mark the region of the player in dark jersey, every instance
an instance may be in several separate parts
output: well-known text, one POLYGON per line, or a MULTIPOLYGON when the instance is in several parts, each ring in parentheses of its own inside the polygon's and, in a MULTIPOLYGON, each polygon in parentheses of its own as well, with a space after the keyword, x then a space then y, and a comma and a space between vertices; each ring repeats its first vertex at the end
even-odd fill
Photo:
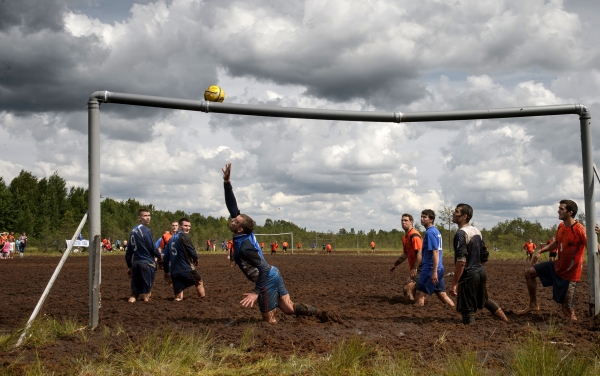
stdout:
POLYGON ((198 256, 189 234, 191 227, 191 223, 189 219, 185 218, 180 218, 178 225, 179 231, 174 234, 169 240, 164 250, 164 255, 163 264, 165 280, 172 282, 174 292, 175 296, 174 300, 179 301, 183 300, 183 291, 190 286, 195 286, 199 297, 205 298, 205 291, 202 279, 197 270, 198 260, 198 256))
POLYGON ((315 308, 301 303, 293 303, 285 286, 279 270, 274 266, 270 266, 265 260, 261 249, 255 237, 253 230, 255 223, 248 215, 240 214, 230 180, 231 165, 229 162, 223 170, 225 200, 231 219, 229 226, 234 235, 234 261, 249 280, 256 284, 253 292, 244 294, 244 298, 239 302, 245 307, 252 307, 257 301, 264 320, 275 325, 277 321, 275 317, 276 308, 279 307, 285 314, 292 315, 314 316, 317 312, 315 308))
POLYGON ((459 228, 454 236, 455 264, 454 276, 449 294, 457 297, 457 311, 462 314, 463 324, 471 324, 475 322, 474 315, 478 309, 487 308, 493 315, 506 322, 508 321, 502 309, 494 302, 488 298, 486 282, 487 278, 484 263, 488 261, 489 254, 479 230, 468 224, 473 215, 473 208, 466 204, 459 204, 454 211, 452 220, 459 228))
POLYGON ((135 302, 138 298, 144 301, 148 301, 150 297, 155 275, 156 267, 155 257, 160 260, 161 256, 154 244, 151 231, 148 227, 151 217, 149 209, 140 209, 138 212, 138 220, 139 224, 134 227, 131 233, 125 257, 128 268, 128 274, 131 279, 131 289, 132 293, 128 301, 131 303, 135 302))
POLYGON ((408 260, 409 268, 409 276, 406 283, 403 288, 404 294, 411 301, 413 301, 416 291, 416 283, 419 279, 419 271, 420 273, 422 254, 422 238, 420 234, 413 226, 414 220, 411 214, 404 213, 401 218, 401 224, 405 234, 402 240, 403 244, 403 252, 390 269, 390 273, 393 273, 396 267, 406 260, 408 260))

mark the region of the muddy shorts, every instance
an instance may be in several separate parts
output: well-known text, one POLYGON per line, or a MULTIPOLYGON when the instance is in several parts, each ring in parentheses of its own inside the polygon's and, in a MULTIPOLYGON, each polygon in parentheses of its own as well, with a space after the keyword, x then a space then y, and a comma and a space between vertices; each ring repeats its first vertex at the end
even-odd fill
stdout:
POLYGON ((175 296, 180 293, 190 286, 196 286, 201 282, 201 277, 197 270, 191 270, 186 272, 174 274, 171 274, 171 279, 173 283, 173 288, 175 296))
POLYGON ((258 296, 258 303, 261 313, 266 313, 278 307, 278 302, 279 298, 289 294, 283 282, 282 276, 279 271, 275 266, 271 266, 266 286, 262 292, 258 296))
POLYGON ((132 263, 131 290, 133 294, 146 294, 150 293, 154 280, 156 268, 156 265, 143 261, 136 261, 132 263))
POLYGON ((481 270, 480 272, 472 274, 468 279, 462 280, 459 283, 457 289, 458 296, 456 308, 458 312, 465 313, 473 313, 483 308, 488 298, 486 283, 487 278, 485 270, 481 270))
POLYGON ((429 295, 440 292, 445 292, 444 274, 444 270, 442 267, 441 271, 438 271, 438 276, 439 280, 437 285, 434 285, 431 280, 431 275, 427 273, 420 273, 419 280, 418 279, 416 290, 422 292, 426 293, 429 295))
POLYGON ((544 287, 553 286, 553 300, 560 304, 563 304, 563 306, 572 308, 574 306, 575 288, 577 283, 562 279, 556 274, 553 261, 548 261, 546 262, 540 263, 533 266, 541 282, 544 287))

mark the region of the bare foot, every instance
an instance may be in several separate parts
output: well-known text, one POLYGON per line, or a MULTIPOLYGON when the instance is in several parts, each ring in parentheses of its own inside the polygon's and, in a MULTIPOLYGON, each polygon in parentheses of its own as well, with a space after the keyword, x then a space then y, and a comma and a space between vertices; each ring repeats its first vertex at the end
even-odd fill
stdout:
POLYGON ((565 318, 569 319, 573 321, 577 321, 577 318, 574 312, 574 309, 572 308, 564 308, 564 306, 562 310, 565 317, 565 318))
POLYGON ((270 324, 277 324, 277 321, 275 315, 275 310, 272 310, 272 311, 265 313, 262 314, 263 318, 263 321, 267 322, 270 324))
POLYGON ((135 300, 137 300, 135 296, 130 296, 132 297, 129 297, 128 301, 129 303, 133 303, 137 301, 135 300))
POLYGON ((204 298, 206 296, 205 291, 203 284, 203 281, 200 281, 199 285, 197 287, 197 291, 198 295, 200 298, 204 298))
POLYGON ((534 311, 538 311, 540 310, 539 305, 530 305, 525 309, 521 311, 517 312, 517 314, 521 315, 529 313, 534 311))
POLYGON ((509 322, 509 321, 505 314, 500 307, 494 314, 494 316, 505 322, 509 322))
POLYGON ((179 302, 183 300, 183 291, 179 293, 180 294, 175 295, 174 301, 179 302))

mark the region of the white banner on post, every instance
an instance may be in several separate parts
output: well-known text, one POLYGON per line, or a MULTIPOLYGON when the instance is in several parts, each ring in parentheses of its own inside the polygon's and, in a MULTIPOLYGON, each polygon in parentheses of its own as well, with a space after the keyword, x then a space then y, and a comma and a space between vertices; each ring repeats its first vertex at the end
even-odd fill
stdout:
MULTIPOLYGON (((89 247, 89 240, 85 240, 85 239, 83 240, 75 240, 73 246, 74 247, 89 247)), ((66 240, 67 246, 68 248, 69 244, 70 246, 71 240, 66 240)))

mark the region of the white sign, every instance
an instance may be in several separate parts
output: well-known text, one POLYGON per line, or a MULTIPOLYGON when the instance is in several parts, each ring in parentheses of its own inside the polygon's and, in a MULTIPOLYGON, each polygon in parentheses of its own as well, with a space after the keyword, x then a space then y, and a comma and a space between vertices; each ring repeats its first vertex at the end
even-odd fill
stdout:
MULTIPOLYGON (((74 247, 89 247, 89 240, 75 240, 74 245, 74 247)), ((68 247, 71 242, 71 240, 66 240, 67 244, 68 247)))

